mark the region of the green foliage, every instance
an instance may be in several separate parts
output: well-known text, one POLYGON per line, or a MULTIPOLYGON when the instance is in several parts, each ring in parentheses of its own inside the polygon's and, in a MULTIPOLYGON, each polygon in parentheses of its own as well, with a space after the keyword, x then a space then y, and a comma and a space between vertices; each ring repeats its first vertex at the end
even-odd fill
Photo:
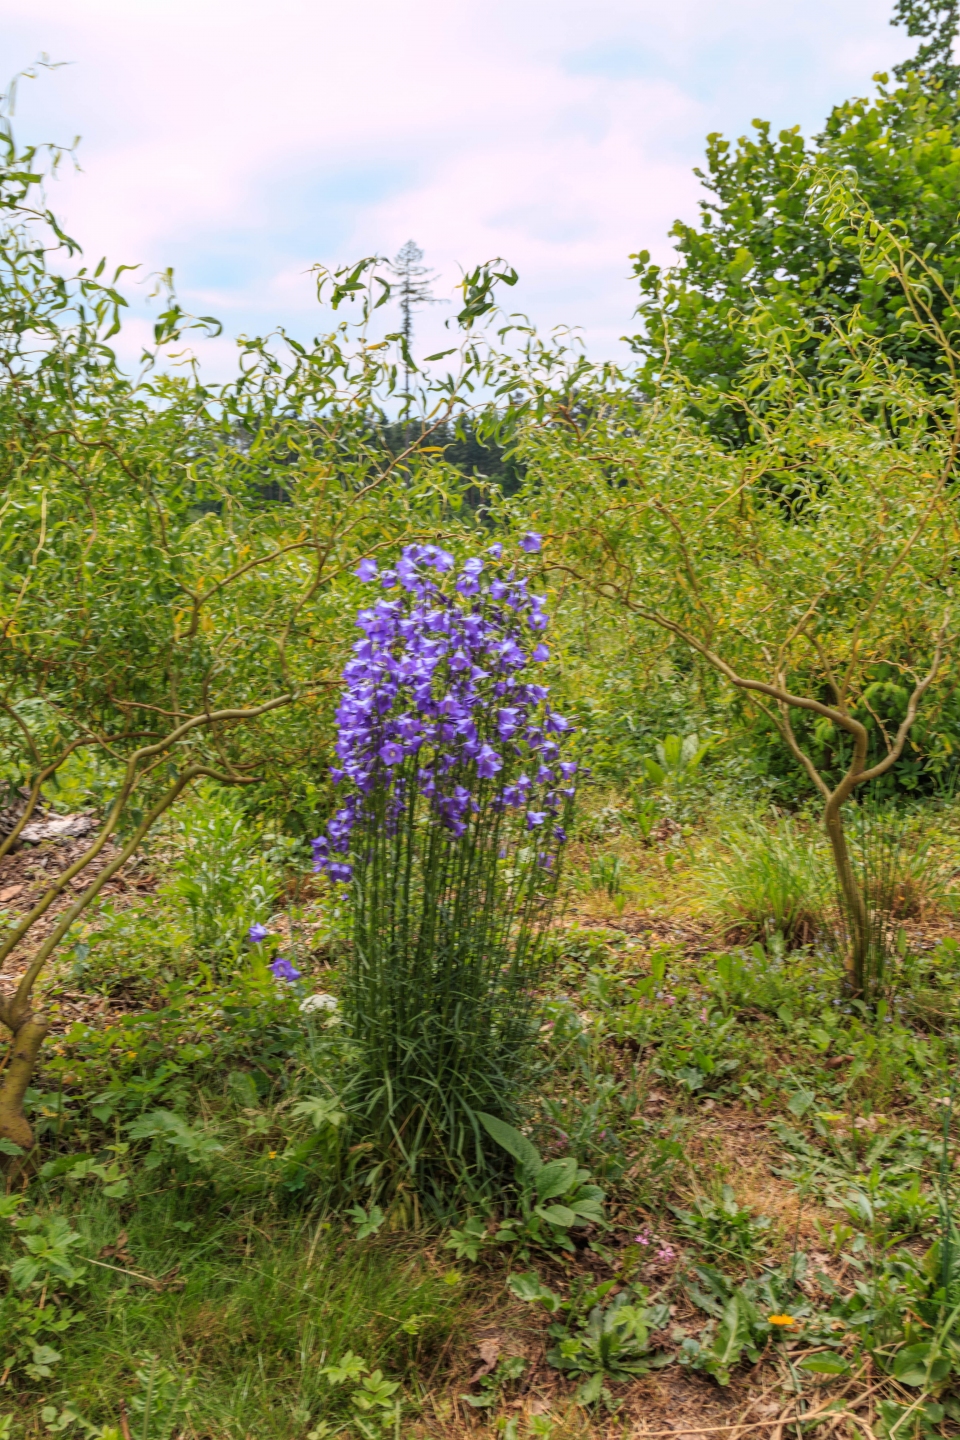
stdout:
POLYGON ((833 908, 829 853, 821 838, 801 829, 793 819, 779 818, 772 827, 756 821, 725 831, 724 850, 700 870, 708 903, 729 931, 746 941, 763 940, 778 934, 790 948, 811 943, 829 927, 829 913, 833 908))
MULTIPOLYGON (((607 369, 581 384, 585 421, 575 429, 543 425, 531 412, 522 449, 538 480, 521 499, 530 517, 553 535, 552 563, 627 616, 639 647, 657 630, 683 643, 725 683, 730 705, 738 692, 776 725, 801 770, 819 795, 840 891, 855 921, 847 959, 849 988, 853 994, 871 993, 867 903, 852 871, 841 809, 858 788, 895 770, 918 710, 937 682, 953 642, 951 602, 942 585, 957 544, 956 517, 947 500, 958 415, 956 395, 948 383, 935 398, 889 357, 854 317, 837 338, 844 380, 829 388, 811 383, 802 364, 803 345, 830 346, 810 325, 782 326, 770 304, 744 322, 754 358, 733 392, 715 391, 711 403, 735 404, 751 425, 751 445, 730 452, 688 414, 680 393, 665 389, 654 406, 638 403, 635 388, 607 369), (843 737, 841 767, 823 773, 805 745, 808 729, 828 724, 843 737), (895 723, 878 713, 873 702, 882 666, 897 674, 903 710, 895 723)), ((824 186, 823 203, 832 225, 849 229, 861 265, 876 277, 896 276, 914 331, 954 365, 950 336, 956 307, 946 288, 942 324, 929 297, 943 282, 837 180, 824 186)), ((536 369, 528 384, 544 383, 536 369)))
POLYGON ((710 1375, 722 1386, 729 1385, 733 1371, 744 1357, 756 1363, 764 1346, 776 1329, 769 1316, 785 1314, 791 1317, 808 1312, 808 1306, 787 1302, 795 1283, 793 1272, 773 1271, 735 1287, 721 1271, 707 1266, 694 1266, 696 1281, 687 1286, 688 1297, 712 1318, 698 1337, 688 1337, 682 1341, 678 1356, 679 1362, 710 1375))
MULTIPOLYGON (((384 1431, 399 1431, 401 1412, 401 1400, 396 1395, 400 1384, 385 1379, 380 1369, 370 1372, 365 1361, 349 1350, 340 1361, 324 1367, 319 1373, 334 1387, 351 1384, 350 1402, 354 1428, 366 1440, 373 1440, 384 1431)), ((326 1423, 322 1422, 309 1433, 313 1440, 321 1440, 331 1429, 326 1423)))
POLYGON ((277 884, 277 865, 260 848, 258 835, 225 794, 209 783, 199 788, 195 803, 182 809, 180 844, 170 880, 163 885, 162 896, 187 911, 194 953, 211 958, 236 958, 251 923, 269 921, 277 884))
MULTIPOLYGON (((604 1224, 603 1191, 590 1181, 590 1173, 569 1156, 545 1162, 531 1141, 512 1126, 497 1117, 478 1111, 478 1118, 491 1138, 517 1162, 515 1174, 516 1189, 515 1213, 508 1214, 488 1244, 519 1243, 525 1249, 534 1248, 575 1250, 569 1231, 578 1227, 604 1224)), ((459 1242, 461 1250, 469 1243, 469 1231, 459 1242)))
POLYGON ((720 1200, 698 1197, 689 1211, 671 1207, 677 1219, 679 1233, 694 1243, 705 1256, 750 1263, 769 1246, 770 1218, 765 1216, 754 1216, 750 1210, 739 1206, 732 1186, 723 1185, 720 1200))
POLYGON ((521 1378, 527 1368, 527 1361, 521 1356, 511 1356, 499 1360, 493 1372, 481 1378, 479 1392, 473 1395, 461 1395, 460 1399, 472 1409, 492 1409, 502 1400, 505 1391, 521 1378))
POLYGON ((547 1331, 556 1344, 546 1353, 549 1365, 582 1381, 577 1394, 582 1404, 592 1404, 602 1397, 604 1379, 622 1382, 671 1362, 672 1355, 651 1351, 650 1335, 666 1323, 670 1309, 664 1304, 648 1306, 644 1289, 624 1289, 610 1299, 613 1281, 592 1285, 593 1277, 585 1275, 566 1300, 543 1285, 535 1272, 509 1276, 508 1287, 517 1298, 540 1306, 556 1318, 547 1331))
MULTIPOLYGON (((4 1291, 0 1291, 0 1362, 5 1373, 16 1372, 37 1383, 49 1380, 62 1355, 55 1345, 63 1343, 62 1337, 85 1318, 58 1292, 74 1290, 86 1280, 84 1267, 76 1252, 82 1238, 63 1215, 42 1216, 34 1212, 18 1214, 21 1197, 0 1198, 0 1227, 8 1220, 12 1233, 14 1259, 7 1264, 0 1260, 0 1272, 9 1277, 4 1291)), ((9 1248, 0 1229, 0 1258, 9 1248)))
MULTIPOLYGON (((672 229, 679 261, 666 269, 651 263, 646 250, 634 258, 641 296, 638 312, 645 328, 633 341, 647 394, 680 375, 694 386, 735 386, 753 360, 750 333, 738 320, 762 307, 782 326, 807 330, 800 354, 808 373, 826 379, 840 374, 840 355, 817 341, 857 307, 868 332, 882 339, 891 354, 930 376, 943 375, 946 362, 937 344, 904 325, 903 302, 897 281, 864 264, 851 235, 833 229, 818 202, 823 171, 855 173, 857 189, 880 221, 895 226, 917 252, 924 254, 951 290, 960 276, 956 198, 960 173, 960 110, 957 95, 957 68, 949 58, 957 23, 956 5, 898 4, 897 23, 906 23, 910 34, 935 37, 896 72, 902 83, 891 88, 882 74, 874 98, 855 98, 834 107, 821 134, 808 145, 795 125, 772 135, 769 121, 753 120, 753 138, 741 137, 734 147, 717 132, 707 137, 706 170, 695 170, 711 197, 700 202, 700 226, 677 221, 672 229)), ((727 439, 743 444, 749 432, 748 417, 732 405, 717 412, 714 424, 727 439)), ((949 311, 939 295, 932 302, 939 318, 949 311)))
POLYGON ((656 744, 656 761, 648 756, 644 762, 646 777, 653 786, 660 786, 678 783, 694 773, 712 746, 709 740, 701 744, 696 733, 692 733, 682 738, 678 735, 669 734, 656 744))
POLYGON ((153 1142, 143 1161, 147 1169, 159 1167, 168 1157, 171 1150, 181 1153, 190 1165, 201 1165, 210 1162, 223 1148, 216 1139, 199 1127, 191 1126, 180 1116, 168 1110, 159 1109, 148 1112, 125 1127, 131 1139, 149 1139, 153 1142))

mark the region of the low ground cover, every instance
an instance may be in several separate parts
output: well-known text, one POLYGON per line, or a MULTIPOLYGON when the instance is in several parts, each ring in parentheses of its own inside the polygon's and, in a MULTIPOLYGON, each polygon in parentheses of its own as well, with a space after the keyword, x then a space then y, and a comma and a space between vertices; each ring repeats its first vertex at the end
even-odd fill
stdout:
MULTIPOLYGON (((10 1160, 2 1206, 2 1419, 8 1435, 323 1437, 328 1434, 601 1434, 739 1424, 758 1436, 805 1415, 854 1434, 949 1434, 957 1347, 953 1230, 955 1003, 960 957, 948 886, 957 846, 955 806, 934 803, 911 822, 943 884, 899 921, 887 995, 876 1010, 840 998, 839 963, 824 934, 786 937, 778 925, 778 884, 756 887, 753 910, 732 933, 717 866, 737 867, 748 833, 815 848, 815 828, 713 809, 704 785, 695 826, 660 794, 658 832, 638 830, 629 797, 591 791, 572 842, 564 912, 553 928, 541 988, 537 1079, 521 1150, 506 1136, 507 1177, 499 1203, 482 1196, 446 1216, 426 1216, 409 1197, 381 1207, 363 1190, 362 1169, 342 1149, 343 1117, 329 1076, 338 1045, 344 926, 335 891, 294 848, 249 830, 232 863, 261 865, 264 928, 277 938, 273 949, 248 941, 249 908, 228 889, 205 918, 189 903, 190 879, 214 861, 234 801, 209 792, 187 825, 160 835, 152 856, 118 880, 49 983, 57 1036, 28 1101, 38 1152, 10 1160), (295 960, 298 980, 277 979, 266 964, 276 949, 295 960), (602 1222, 582 1222, 570 1206, 599 1192, 602 1222)), ((72 841, 20 850, 1 879, 8 910, 28 904, 31 872, 67 862, 72 841)))

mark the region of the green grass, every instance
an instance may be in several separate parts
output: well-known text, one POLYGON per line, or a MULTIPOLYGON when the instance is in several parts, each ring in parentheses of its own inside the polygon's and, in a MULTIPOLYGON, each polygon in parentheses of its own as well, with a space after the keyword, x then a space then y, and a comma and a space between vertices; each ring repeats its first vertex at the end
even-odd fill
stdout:
POLYGON ((700 873, 707 905, 717 915, 727 934, 742 940, 767 939, 778 933, 790 948, 811 943, 828 928, 832 906, 832 874, 825 842, 812 826, 802 826, 790 818, 781 818, 771 825, 755 820, 731 826, 722 835, 722 848, 715 848, 700 873))
MULTIPOLYGON (((419 1239, 357 1242, 324 1219, 219 1208, 213 1195, 194 1188, 138 1200, 126 1218, 118 1204, 99 1198, 65 1210, 83 1238, 83 1250, 92 1257, 115 1245, 122 1228, 129 1238, 120 1258, 110 1255, 103 1263, 150 1277, 174 1276, 160 1292, 108 1269, 89 1265, 82 1289, 71 1297, 85 1317, 71 1332, 52 1390, 61 1404, 68 1400, 91 1424, 119 1423, 119 1397, 130 1394, 135 1374, 151 1356, 189 1388, 193 1431, 218 1436, 255 1434, 261 1440, 292 1440, 323 1419, 331 1424, 344 1418, 347 1397, 322 1378, 321 1369, 351 1352, 405 1380, 430 1370, 445 1344, 461 1335, 470 1312, 456 1271, 425 1256, 419 1239)), ((9 1412, 22 1418, 41 1408, 40 1387, 26 1386, 13 1400, 9 1412)), ((0 1415, 12 1401, 0 1397, 0 1415)))
MULTIPOLYGON (((24 1200, 19 1213, 62 1218, 76 1231, 77 1284, 35 1281, 26 1308, 73 1306, 84 1318, 48 1342, 63 1356, 34 1378, 20 1364, 0 1386, 0 1417, 9 1419, 11 1440, 121 1440, 124 1420, 133 1440, 318 1440, 341 1429, 355 1440, 393 1436, 399 1397, 402 1433, 461 1434, 462 1393, 492 1401, 471 1423, 518 1422, 517 1440, 543 1433, 599 1435, 609 1423, 603 1385, 623 1424, 637 1424, 651 1402, 643 1386, 598 1370, 597 1399, 578 1405, 578 1380, 546 1365, 530 1380, 550 1414, 524 1418, 521 1371, 512 1359, 470 1389, 478 1334, 498 1333, 506 1356, 535 1353, 551 1316, 504 1284, 508 1274, 535 1274, 564 1307, 560 1318, 574 1340, 606 1322, 611 1283, 642 1309, 651 1295, 678 1308, 689 1346, 659 1330, 649 1346, 669 1349, 716 1424, 727 1374, 761 1387, 776 1383, 765 1360, 755 1374, 727 1360, 719 1324, 726 1307, 742 1306, 743 1341, 766 1353, 763 1306, 800 1311, 805 1344, 837 1349, 848 1376, 869 1359, 878 1375, 949 1318, 921 1264, 953 1205, 942 1162, 944 1106, 957 1056, 960 946, 949 937, 934 945, 917 932, 892 963, 886 1007, 878 1013, 842 1000, 837 957, 821 944, 791 950, 787 929, 760 924, 761 941, 709 949, 662 936, 617 896, 591 888, 586 853, 565 926, 552 937, 543 991, 538 1089, 526 1098, 528 1131, 546 1161, 572 1155, 603 1186, 611 1228, 579 1234, 575 1256, 544 1245, 493 1240, 503 1209, 493 1196, 452 1221, 461 1235, 468 1220, 486 1234, 475 1261, 446 1247, 448 1230, 423 1220, 361 1238, 348 1208, 369 1194, 343 1194, 343 1129, 296 1111, 298 1101, 327 1094, 342 1027, 309 1030, 291 995, 239 964, 208 968, 188 950, 166 978, 168 945, 138 950, 169 898, 109 920, 68 982, 71 993, 114 994, 113 970, 143 974, 128 1003, 161 1007, 73 1032, 47 1053, 33 1112, 42 1127, 40 1162, 88 1155, 105 1168, 115 1160, 130 1188, 108 1196, 104 1177, 34 1172, 10 1185, 24 1200), (177 1115, 184 1128, 171 1138, 139 1138, 126 1127, 159 1108, 177 1115), (793 1265, 826 1265, 825 1288, 796 1289, 793 1265), (353 1356, 368 1369, 337 1385, 326 1371, 353 1356)), ((728 866, 726 894, 804 896, 806 831, 785 824, 738 830, 745 869, 728 866)), ((336 989, 323 897, 293 910, 308 988, 336 989)), ((0 1218, 0 1357, 23 1298, 4 1268, 24 1254, 24 1238, 0 1218)), ((700 873, 687 848, 666 883, 666 901, 683 918, 700 873)), ((637 875, 662 862, 656 850, 622 835, 616 852, 637 875)), ((945 866, 954 843, 952 815, 937 811, 929 863, 945 866)), ((894 1420, 918 1394, 892 1376, 882 1398, 894 1420)), ((917 1408, 936 1433, 949 1433, 950 1413, 917 1408)), ((950 1401, 954 1378, 929 1405, 950 1401)), ((896 1435, 916 1440, 909 1416, 896 1435)))

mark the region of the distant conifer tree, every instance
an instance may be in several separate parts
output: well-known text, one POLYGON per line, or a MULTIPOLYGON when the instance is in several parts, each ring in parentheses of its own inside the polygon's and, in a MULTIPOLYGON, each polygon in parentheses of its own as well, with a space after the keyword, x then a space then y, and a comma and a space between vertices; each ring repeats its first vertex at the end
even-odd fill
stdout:
POLYGON ((405 378, 404 389, 408 394, 412 363, 413 312, 416 307, 426 304, 444 303, 432 295, 430 285, 437 275, 422 265, 424 253, 411 238, 403 245, 389 266, 398 283, 396 293, 400 304, 402 317, 401 332, 403 337, 405 378))

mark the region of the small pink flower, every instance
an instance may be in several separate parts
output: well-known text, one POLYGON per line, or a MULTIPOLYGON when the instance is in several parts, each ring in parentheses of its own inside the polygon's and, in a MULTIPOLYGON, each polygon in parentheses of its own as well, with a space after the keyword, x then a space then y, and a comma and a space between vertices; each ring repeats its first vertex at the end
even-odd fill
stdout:
POLYGON ((708 1013, 705 1007, 701 1012, 700 1015, 701 1022, 707 1023, 708 1017, 708 1013))
POLYGON ((656 1254, 656 1259, 661 1262, 665 1263, 675 1259, 675 1251, 670 1245, 664 1244, 658 1250, 656 1254))
POLYGON ((651 1238, 649 1230, 644 1230, 635 1237, 634 1243, 644 1246, 649 1245, 651 1238))

